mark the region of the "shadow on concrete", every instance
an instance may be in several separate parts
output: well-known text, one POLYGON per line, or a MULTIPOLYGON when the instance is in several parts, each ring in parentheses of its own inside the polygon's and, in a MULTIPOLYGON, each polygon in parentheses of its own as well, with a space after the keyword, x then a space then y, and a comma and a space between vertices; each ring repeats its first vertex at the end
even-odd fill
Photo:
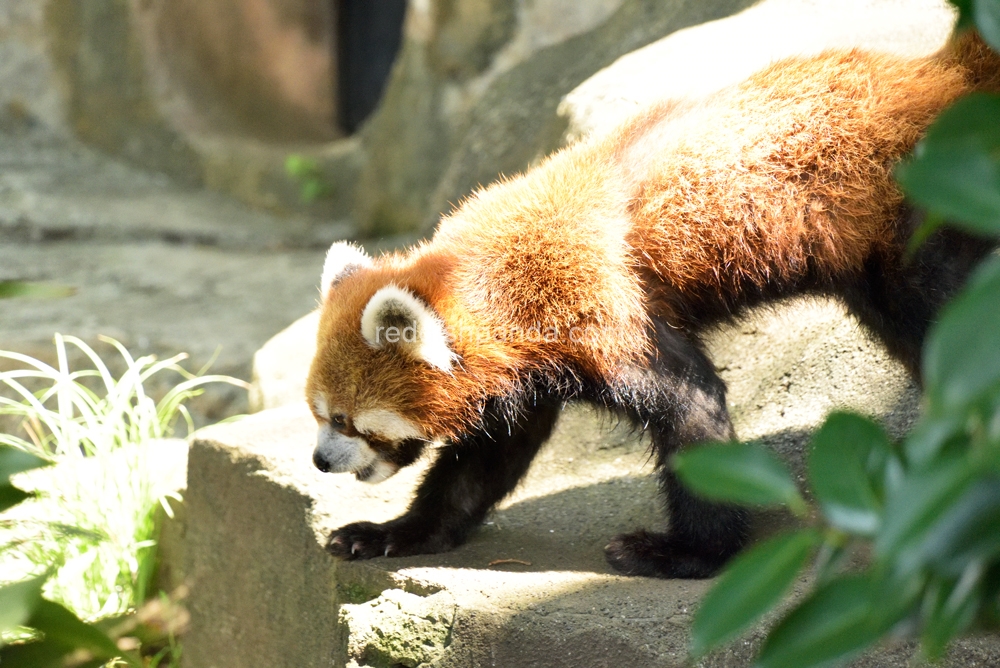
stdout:
MULTIPOLYGON (((642 528, 663 531, 667 522, 651 466, 648 474, 620 476, 603 482, 580 486, 516 502, 493 512, 465 545, 447 553, 376 561, 380 566, 394 570, 414 567, 487 568, 517 572, 572 571, 614 574, 604 560, 603 549, 613 535, 642 528), (488 566, 492 561, 512 559, 527 563, 510 562, 488 566)), ((787 429, 771 433, 758 440, 785 460, 807 499, 811 496, 807 475, 807 457, 812 431, 805 429, 787 429)), ((920 394, 915 384, 898 398, 892 409, 876 418, 893 437, 902 437, 913 424, 918 413, 920 394)), ((758 509, 753 512, 753 536, 757 541, 798 524, 795 518, 783 509, 758 509)))
MULTIPOLYGON (((513 572, 571 571, 615 574, 604 560, 603 549, 613 535, 638 529, 663 530, 668 524, 651 466, 649 475, 627 475, 596 483, 574 487, 512 503, 493 512, 465 545, 446 553, 401 558, 372 560, 371 564, 394 571, 424 567, 503 570, 513 572), (489 564, 498 560, 518 560, 493 565, 489 564)), ((812 432, 796 429, 776 432, 761 439, 766 446, 774 450, 788 463, 800 485, 804 487, 805 453, 812 432)), ((755 541, 796 525, 796 521, 786 510, 755 510, 753 514, 753 532, 755 541)))

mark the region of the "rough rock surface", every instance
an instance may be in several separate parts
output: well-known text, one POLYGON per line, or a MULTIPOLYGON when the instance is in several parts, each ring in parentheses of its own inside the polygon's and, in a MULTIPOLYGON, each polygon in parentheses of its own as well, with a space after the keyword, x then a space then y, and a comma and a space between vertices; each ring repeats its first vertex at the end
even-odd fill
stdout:
POLYGON ((45 22, 45 5, 37 0, 4 0, 0 5, 0 81, 4 82, 0 90, 0 125, 32 119, 55 129, 65 130, 67 121, 66 96, 60 85, 55 63, 50 53, 45 22))
POLYGON ((114 0, 0 0, 0 132, 32 125, 77 138, 145 169, 161 173, 189 186, 204 185, 269 210, 302 212, 324 219, 347 219, 360 165, 360 143, 354 138, 325 143, 337 134, 333 129, 329 7, 313 0, 231 0, 221 3, 191 3, 197 10, 198 30, 191 30, 191 7, 177 2, 114 0), (305 155, 315 163, 328 191, 322 199, 306 203, 300 196, 300 185, 285 174, 284 161, 292 153, 305 155), (212 39, 212 30, 226 34, 224 39, 212 39))
POLYGON ((314 310, 296 321, 270 339, 253 357, 253 374, 249 398, 250 410, 254 412, 301 401, 305 395, 305 376, 316 350, 316 336, 319 319, 319 310, 314 310))
POLYGON ((336 117, 335 4, 308 0, 152 0, 127 4, 138 39, 142 44, 147 79, 163 110, 173 123, 187 130, 206 130, 278 141, 322 141, 337 138, 336 117))
POLYGON ((764 0, 738 14, 683 30, 629 53, 585 81, 563 98, 557 111, 567 124, 565 141, 572 142, 593 132, 606 132, 637 111, 660 100, 702 96, 742 80, 772 62, 792 56, 806 56, 833 48, 869 48, 914 57, 928 55, 941 47, 950 33, 954 12, 945 0, 843 0, 837 3, 805 2, 798 0, 764 0))
POLYGON ((562 133, 553 111, 564 94, 621 55, 677 29, 730 14, 751 4, 751 0, 676 0, 589 0, 575 3, 561 0, 528 3, 514 16, 496 9, 505 3, 477 1, 467 5, 489 5, 492 23, 486 24, 473 13, 429 11, 438 3, 427 3, 428 13, 423 16, 412 2, 403 49, 382 104, 364 133, 368 164, 362 169, 356 203, 356 218, 363 231, 388 232, 426 228, 457 199, 502 174, 516 172, 558 145, 562 133), (463 33, 507 34, 506 41, 470 40, 456 44, 454 37, 463 33), (465 68, 454 66, 458 55, 465 68))

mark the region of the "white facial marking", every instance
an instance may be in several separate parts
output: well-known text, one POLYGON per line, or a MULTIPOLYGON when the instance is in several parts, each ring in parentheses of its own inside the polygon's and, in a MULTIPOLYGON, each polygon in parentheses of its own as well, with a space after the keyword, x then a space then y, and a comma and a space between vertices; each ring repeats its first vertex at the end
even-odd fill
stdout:
POLYGON ((321 458, 330 472, 351 472, 360 470, 376 462, 378 458, 375 452, 363 438, 345 436, 327 424, 322 424, 319 428, 315 453, 314 457, 321 458))
POLYGON ((322 394, 317 394, 312 399, 312 406, 316 414, 317 415, 325 420, 330 420, 330 414, 328 404, 325 398, 322 394))
POLYGON ((373 484, 381 482, 391 477, 398 471, 398 467, 378 459, 374 464, 372 471, 367 477, 358 479, 363 482, 373 484))
POLYGON ((423 434, 414 423, 393 411, 382 409, 377 409, 359 412, 354 418, 353 425, 360 432, 381 438, 392 442, 396 442, 409 439, 423 438, 423 434))
POLYGON ((372 260, 363 250, 348 242, 338 242, 331 245, 326 256, 320 282, 321 299, 325 300, 330 289, 334 283, 348 273, 352 267, 368 268, 372 266, 372 260))
POLYGON ((373 484, 386 480, 398 471, 398 466, 382 460, 363 438, 346 436, 324 423, 319 428, 316 448, 314 454, 314 461, 322 462, 324 471, 335 473, 352 472, 359 481, 373 484))
POLYGON ((398 345, 414 357, 445 371, 449 371, 455 356, 448 345, 448 338, 442 322, 432 309, 408 291, 390 284, 376 292, 366 306, 362 314, 361 325, 362 334, 371 347, 380 348, 390 345, 398 345))

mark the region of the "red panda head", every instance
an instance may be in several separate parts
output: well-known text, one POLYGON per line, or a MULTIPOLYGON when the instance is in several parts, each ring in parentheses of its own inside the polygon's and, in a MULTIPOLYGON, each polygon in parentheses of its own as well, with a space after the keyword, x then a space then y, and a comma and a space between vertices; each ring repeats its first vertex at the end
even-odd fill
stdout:
POLYGON ((456 375, 464 375, 442 317, 432 304, 446 294, 440 275, 413 268, 412 257, 391 256, 376 263, 361 250, 346 243, 336 243, 328 253, 321 282, 323 299, 317 349, 307 383, 307 399, 320 428, 313 461, 322 471, 354 473, 359 480, 376 483, 417 459, 427 443, 453 434, 474 407, 476 398, 465 396, 456 375))

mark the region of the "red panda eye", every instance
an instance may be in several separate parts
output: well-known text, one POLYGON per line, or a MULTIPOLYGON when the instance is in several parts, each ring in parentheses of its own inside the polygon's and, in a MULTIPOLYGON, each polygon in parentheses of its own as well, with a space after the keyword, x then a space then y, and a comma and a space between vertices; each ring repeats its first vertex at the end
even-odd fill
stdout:
POLYGON ((336 414, 331 417, 330 420, 332 426, 337 429, 344 429, 347 425, 347 419, 346 415, 340 414, 336 414))

